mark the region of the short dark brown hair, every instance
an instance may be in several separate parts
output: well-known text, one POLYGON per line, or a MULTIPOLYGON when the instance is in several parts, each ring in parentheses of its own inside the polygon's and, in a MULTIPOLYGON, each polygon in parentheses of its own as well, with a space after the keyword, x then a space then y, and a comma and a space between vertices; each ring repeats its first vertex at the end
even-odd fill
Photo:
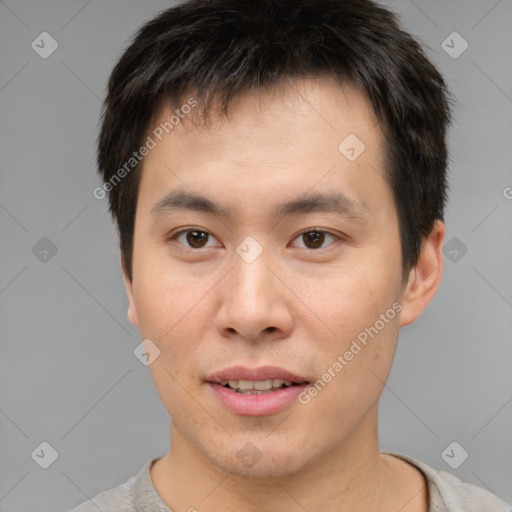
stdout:
POLYGON ((117 225, 122 257, 128 276, 132 277, 133 236, 141 164, 134 165, 133 171, 123 173, 123 179, 111 181, 142 144, 150 122, 164 102, 178 107, 192 91, 199 104, 202 118, 206 120, 216 99, 225 114, 232 98, 244 92, 282 83, 291 78, 302 78, 330 75, 341 84, 350 83, 362 90, 371 103, 385 138, 385 172, 394 196, 399 218, 404 276, 416 264, 422 242, 432 229, 436 219, 443 219, 447 185, 446 172, 448 159, 446 133, 451 120, 450 104, 453 99, 441 75, 412 36, 400 28, 397 15, 371 0, 192 0, 166 10, 144 25, 119 60, 110 77, 102 115, 102 124, 98 142, 98 169, 107 187, 110 211, 117 225))

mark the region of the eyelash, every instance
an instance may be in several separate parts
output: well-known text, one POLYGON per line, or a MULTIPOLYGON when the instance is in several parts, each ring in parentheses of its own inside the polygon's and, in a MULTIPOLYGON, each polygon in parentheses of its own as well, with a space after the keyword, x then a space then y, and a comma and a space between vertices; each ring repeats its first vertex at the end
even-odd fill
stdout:
MULTIPOLYGON (((303 231, 296 235, 293 240, 295 240, 305 234, 310 233, 322 233, 330 236, 337 241, 342 239, 342 237, 326 230, 313 228, 308 229, 303 231)), ((183 229, 171 235, 167 239, 167 241, 175 241, 180 235, 195 231, 200 233, 204 233, 211 236, 211 233, 201 229, 193 228, 186 228, 188 229, 183 229)), ((335 242, 331 242, 331 243, 324 247, 313 249, 305 247, 300 249, 302 249, 315 252, 319 252, 327 248, 335 242)), ((179 244, 187 249, 196 252, 206 248, 205 247, 195 248, 179 244)))

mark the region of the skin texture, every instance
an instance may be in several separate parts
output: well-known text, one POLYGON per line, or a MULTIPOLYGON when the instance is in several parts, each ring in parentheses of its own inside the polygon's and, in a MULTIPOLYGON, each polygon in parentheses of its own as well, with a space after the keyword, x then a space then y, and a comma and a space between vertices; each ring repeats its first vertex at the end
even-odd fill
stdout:
MULTIPOLYGON (((262 90, 235 98, 227 118, 215 115, 207 128, 193 124, 193 115, 179 124, 144 159, 135 224, 132 281, 124 274, 131 322, 160 349, 160 355, 149 367, 157 390, 172 419, 170 452, 155 463, 150 471, 157 491, 174 512, 196 508, 202 512, 231 511, 373 510, 410 512, 427 511, 428 497, 424 476, 411 465, 379 452, 377 428, 378 401, 391 368, 400 327, 415 321, 433 297, 441 280, 444 225, 439 220, 423 245, 419 260, 403 286, 398 219, 391 190, 384 176, 382 134, 369 104, 362 93, 350 86, 341 87, 328 77, 290 82, 280 89, 262 90), (210 373, 235 365, 251 367, 280 366, 315 383, 351 345, 358 334, 374 324, 395 302, 403 308, 306 406, 296 401, 278 414, 261 417, 240 416, 225 410, 205 380, 210 373), (339 191, 365 207, 354 215, 319 212, 271 217, 272 208, 279 202, 326 191, 339 191), (179 189, 202 194, 232 212, 228 219, 204 212, 177 211, 152 217, 151 208, 170 191, 179 189), (366 148, 355 161, 349 161, 337 148, 349 134, 356 134, 366 148), (235 252, 237 246, 250 235, 264 250, 250 265, 235 252), (185 233, 172 240, 172 235, 185 228, 207 232, 209 236, 203 247, 191 248, 185 233), (262 458, 250 468, 243 465, 237 453, 249 442, 256 446, 262 458), (328 231, 320 249, 309 248, 302 234, 316 229, 328 231)), ((173 109, 162 110, 154 125, 168 119, 173 109)))

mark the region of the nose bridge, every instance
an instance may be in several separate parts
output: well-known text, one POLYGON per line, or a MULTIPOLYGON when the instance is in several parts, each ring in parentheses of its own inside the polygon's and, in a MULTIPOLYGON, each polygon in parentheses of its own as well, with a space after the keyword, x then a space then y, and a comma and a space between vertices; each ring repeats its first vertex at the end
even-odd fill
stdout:
POLYGON ((271 282, 272 274, 268 267, 270 264, 270 254, 268 250, 264 251, 251 246, 249 241, 246 247, 242 243, 237 249, 237 254, 234 259, 234 267, 231 273, 231 294, 234 300, 247 307, 252 307, 266 308, 273 299, 272 295, 275 291, 271 282))
POLYGON ((254 252, 255 247, 245 247, 241 244, 242 251, 238 248, 233 260, 233 267, 226 277, 228 281, 222 295, 222 302, 217 320, 218 327, 224 334, 236 332, 244 338, 256 340, 265 333, 279 331, 280 335, 285 335, 292 327, 292 315, 280 288, 281 284, 268 267, 272 266, 271 252, 259 250, 259 255, 254 252))

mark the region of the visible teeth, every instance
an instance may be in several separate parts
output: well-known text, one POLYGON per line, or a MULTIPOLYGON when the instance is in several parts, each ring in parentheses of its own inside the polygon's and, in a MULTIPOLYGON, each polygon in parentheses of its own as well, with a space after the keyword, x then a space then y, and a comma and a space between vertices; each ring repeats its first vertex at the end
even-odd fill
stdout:
MULTIPOLYGON (((248 391, 254 389, 254 382, 252 381, 242 380, 238 380, 238 389, 242 390, 243 391, 248 391)), ((230 386, 231 384, 232 380, 231 382, 230 380, 230 386)))
POLYGON ((243 392, 258 391, 267 391, 280 388, 284 385, 288 387, 293 385, 293 382, 280 379, 269 379, 260 381, 236 380, 223 380, 219 382, 223 386, 229 385, 229 387, 235 390, 239 390, 243 392))
POLYGON ((253 389, 258 390, 268 390, 272 388, 273 386, 273 381, 274 380, 270 379, 269 380, 259 381, 254 381, 253 384, 253 389))

